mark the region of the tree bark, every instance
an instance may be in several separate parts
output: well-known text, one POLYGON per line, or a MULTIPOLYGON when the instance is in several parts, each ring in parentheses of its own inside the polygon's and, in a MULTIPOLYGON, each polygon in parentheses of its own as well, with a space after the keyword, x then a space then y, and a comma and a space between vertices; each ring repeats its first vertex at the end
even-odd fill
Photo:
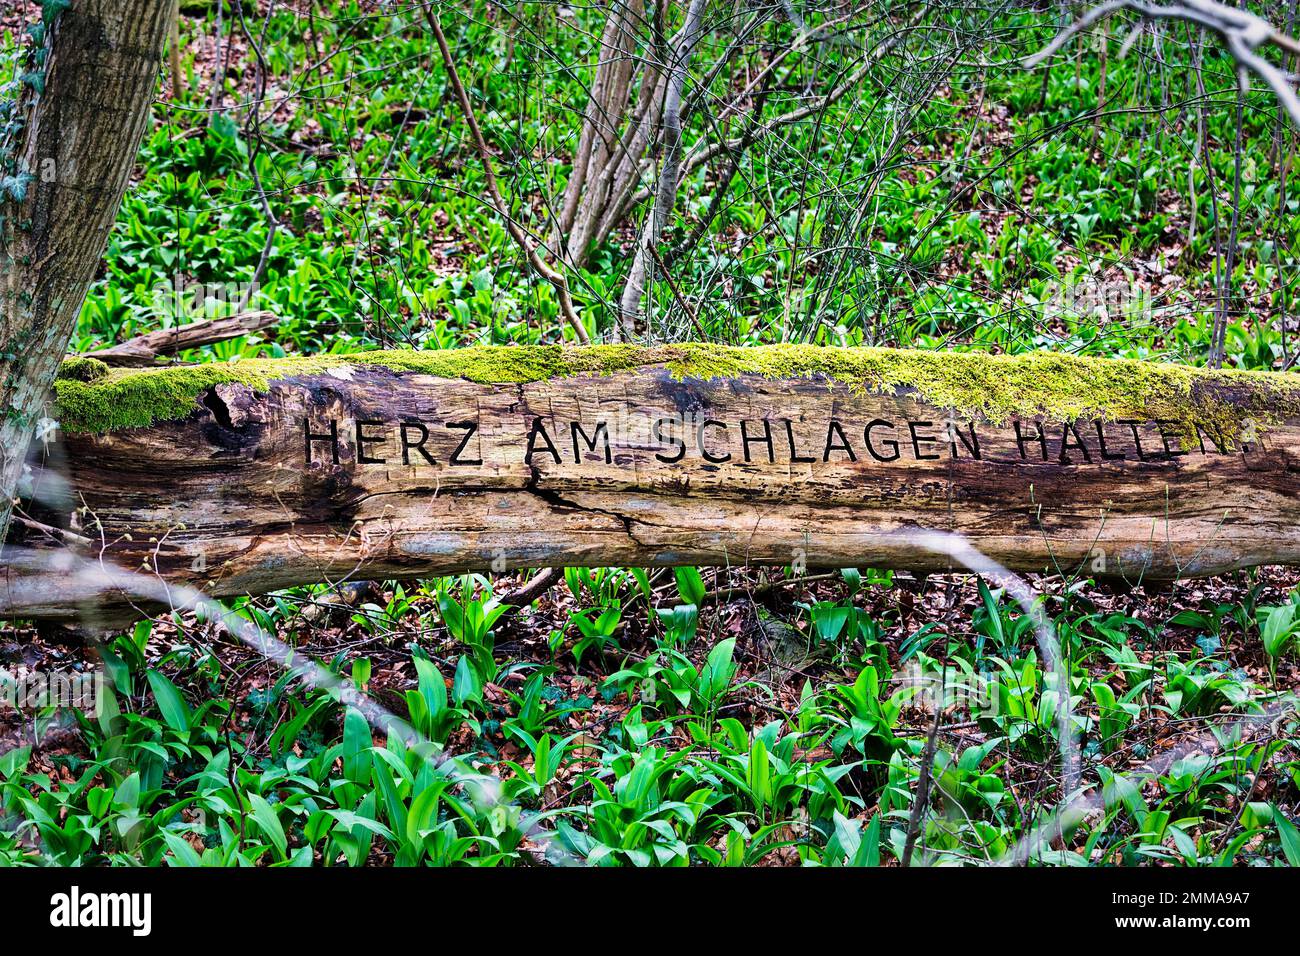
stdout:
POLYGON ((0 199, 0 404, 0 537, 7 528, 32 436, 47 413, 49 389, 64 355, 88 287, 98 267, 148 121, 165 38, 173 9, 172 0, 76 0, 47 30, 43 91, 31 86, 18 107, 25 124, 18 150, 26 184, 25 197, 0 199))
POLYGON ((517 567, 698 564, 949 569, 949 560, 917 542, 921 531, 954 532, 1011 569, 1163 581, 1267 563, 1300 564, 1300 383, 1287 374, 1204 371, 1123 361, 798 347, 684 346, 563 349, 553 347, 381 353, 108 373, 90 383, 61 378, 57 384, 66 437, 51 460, 64 459, 69 495, 49 499, 38 522, 13 528, 16 556, 0 582, 0 616, 73 618, 88 600, 110 615, 129 608, 129 593, 84 594, 84 582, 27 570, 77 542, 84 557, 226 597, 345 577, 404 578, 517 567), (58 536, 40 526, 68 525, 58 536))

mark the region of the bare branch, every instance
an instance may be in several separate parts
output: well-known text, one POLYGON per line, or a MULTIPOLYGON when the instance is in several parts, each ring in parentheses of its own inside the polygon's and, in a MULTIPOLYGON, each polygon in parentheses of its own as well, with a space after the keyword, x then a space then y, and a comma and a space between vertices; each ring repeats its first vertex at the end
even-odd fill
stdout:
POLYGON ((1300 40, 1280 31, 1265 19, 1246 10, 1233 8, 1212 0, 1185 0, 1164 6, 1133 0, 1108 0, 1089 11, 1061 32, 1044 49, 1023 61, 1025 67, 1032 68, 1042 63, 1058 51, 1073 37, 1102 20, 1122 10, 1129 10, 1144 18, 1153 20, 1166 19, 1186 21, 1212 31, 1221 37, 1229 53, 1245 71, 1253 73, 1271 88, 1296 125, 1300 127, 1300 102, 1286 74, 1256 52, 1260 47, 1271 44, 1291 53, 1300 53, 1300 40))

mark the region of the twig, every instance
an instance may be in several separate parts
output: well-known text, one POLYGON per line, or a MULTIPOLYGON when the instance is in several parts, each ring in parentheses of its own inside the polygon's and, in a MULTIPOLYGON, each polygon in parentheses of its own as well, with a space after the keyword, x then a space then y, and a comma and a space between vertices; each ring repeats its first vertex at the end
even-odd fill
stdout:
POLYGON ((918 840, 928 805, 933 763, 935 755, 938 731, 943 709, 942 703, 946 696, 946 669, 944 667, 939 700, 936 704, 934 717, 922 755, 917 793, 909 822, 901 863, 903 867, 910 867, 915 845, 918 840))
POLYGON ((222 105, 226 72, 222 57, 223 53, 223 18, 224 2, 218 2, 216 6, 215 33, 216 38, 212 87, 210 92, 208 124, 211 127, 222 105))
MULTIPOLYGON (((857 88, 858 84, 880 63, 884 56, 893 51, 911 30, 916 29, 929 7, 923 4, 907 22, 870 51, 863 62, 844 80, 822 97, 819 103, 801 107, 779 115, 747 132, 744 137, 711 144, 691 151, 683 158, 681 174, 685 176, 723 152, 735 154, 783 128, 822 112, 857 88)), ((651 193, 648 187, 636 192, 629 198, 628 205, 635 204, 650 198, 651 193)))
POLYGON ((67 530, 46 524, 20 514, 14 513, 12 517, 13 522, 29 529, 70 544, 81 545, 87 545, 91 543, 90 539, 67 530))
POLYGON ((1242 184, 1243 128, 1243 115, 1244 97, 1248 84, 1245 68, 1238 68, 1238 88, 1235 118, 1233 201, 1229 233, 1226 263, 1220 274, 1219 307, 1214 324, 1209 359, 1210 368, 1221 368, 1226 349, 1226 332, 1232 301, 1232 284, 1236 261, 1239 237, 1242 184))
POLYGON ((683 310, 690 320, 701 340, 707 338, 705 331, 695 311, 686 300, 679 289, 661 255, 655 247, 650 247, 650 252, 671 293, 681 309, 683 310))
MULTIPOLYGON (((279 221, 271 209, 258 167, 258 160, 263 146, 261 106, 265 98, 266 79, 268 71, 261 45, 261 38, 255 40, 248 28, 240 0, 235 0, 235 10, 239 18, 240 26, 254 52, 258 65, 255 97, 251 103, 245 121, 245 135, 253 142, 253 148, 249 151, 248 166, 268 228, 268 232, 252 277, 238 305, 238 312, 246 310, 265 272, 280 225, 279 221)), ((268 23, 275 7, 275 0, 271 0, 266 15, 268 23)), ((265 36, 265 25, 261 36, 265 36)))
POLYGON ((500 603, 509 606, 510 610, 506 611, 506 615, 510 615, 530 605, 539 597, 557 583, 563 579, 563 568, 551 567, 542 570, 526 583, 519 588, 500 597, 500 603))
POLYGON ((1231 836, 1240 825, 1242 818, 1256 791, 1264 774, 1265 764, 1275 736, 1271 728, 1260 751, 1259 764, 1253 777, 1251 786, 1244 798, 1240 800, 1237 814, 1229 825, 1225 827, 1215 845, 1214 853, 1216 857, 1222 854, 1231 836))
POLYGON ((180 33, 179 29, 180 11, 180 0, 173 0, 173 14, 170 32, 169 49, 169 58, 172 77, 172 99, 178 99, 185 91, 185 80, 182 70, 180 51, 180 33))
POLYGON ((648 261, 659 242, 676 202, 682 171, 682 136, 681 119, 682 101, 689 65, 695 48, 704 31, 702 21, 706 0, 692 0, 673 52, 662 120, 663 157, 654 203, 648 214, 620 300, 619 321, 624 337, 631 337, 647 285, 648 261))

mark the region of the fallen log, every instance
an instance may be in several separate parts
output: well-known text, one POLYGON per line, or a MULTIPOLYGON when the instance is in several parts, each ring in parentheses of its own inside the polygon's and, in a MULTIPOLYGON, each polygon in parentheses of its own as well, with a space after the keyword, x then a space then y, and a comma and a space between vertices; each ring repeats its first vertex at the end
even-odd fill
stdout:
POLYGON ((156 364, 159 358, 187 350, 232 339, 273 326, 279 321, 274 313, 267 311, 252 311, 224 317, 201 320, 170 328, 155 330, 114 345, 88 353, 88 357, 112 366, 146 367, 156 364))
MULTIPOLYGON (((1269 563, 1300 563, 1300 378, 1044 354, 1020 356, 781 346, 758 348, 675 346, 521 347, 373 353, 141 370, 107 370, 87 360, 68 363, 56 389, 63 436, 45 454, 46 474, 62 461, 69 495, 30 516, 72 533, 63 539, 16 525, 11 543, 43 553, 69 547, 126 568, 227 596, 350 577, 405 578, 517 567, 688 564, 947 569, 950 559, 917 543, 921 529, 960 533, 990 557, 1013 569, 1157 581, 1269 563)), ((73 617, 88 600, 71 582, 11 566, 0 582, 0 617, 73 617)), ((127 594, 93 595, 101 607, 126 607, 127 594)))

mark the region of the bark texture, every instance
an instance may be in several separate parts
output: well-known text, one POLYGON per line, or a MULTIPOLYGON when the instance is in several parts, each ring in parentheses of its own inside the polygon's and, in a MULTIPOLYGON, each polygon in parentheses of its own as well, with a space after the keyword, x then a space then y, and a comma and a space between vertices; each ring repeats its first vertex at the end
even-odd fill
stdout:
POLYGON ((57 18, 48 34, 43 91, 30 90, 23 104, 22 168, 31 171, 24 200, 0 202, 3 225, 0 237, 0 417, 0 536, 5 530, 32 436, 45 413, 49 393, 89 285, 96 273, 146 126, 165 38, 173 10, 172 0, 77 0, 57 18))
MULTIPOLYGON (((915 543, 920 530, 952 531, 1012 569, 1165 580, 1266 563, 1300 563, 1300 391, 1291 375, 1199 371, 1129 362, 805 348, 736 349, 680 348, 472 349, 106 373, 94 383, 59 381, 69 433, 49 461, 47 488, 65 475, 67 492, 47 497, 39 523, 14 526, 14 542, 44 554, 71 547, 117 566, 227 596, 342 578, 403 578, 516 567, 754 563, 946 569, 949 561, 915 543), (108 419, 146 425, 103 430, 108 419), (65 534, 43 533, 40 523, 68 528, 65 534)), ((34 575, 12 566, 0 580, 0 616, 75 618, 89 603, 111 613, 128 607, 126 594, 88 595, 57 574, 34 575)))

